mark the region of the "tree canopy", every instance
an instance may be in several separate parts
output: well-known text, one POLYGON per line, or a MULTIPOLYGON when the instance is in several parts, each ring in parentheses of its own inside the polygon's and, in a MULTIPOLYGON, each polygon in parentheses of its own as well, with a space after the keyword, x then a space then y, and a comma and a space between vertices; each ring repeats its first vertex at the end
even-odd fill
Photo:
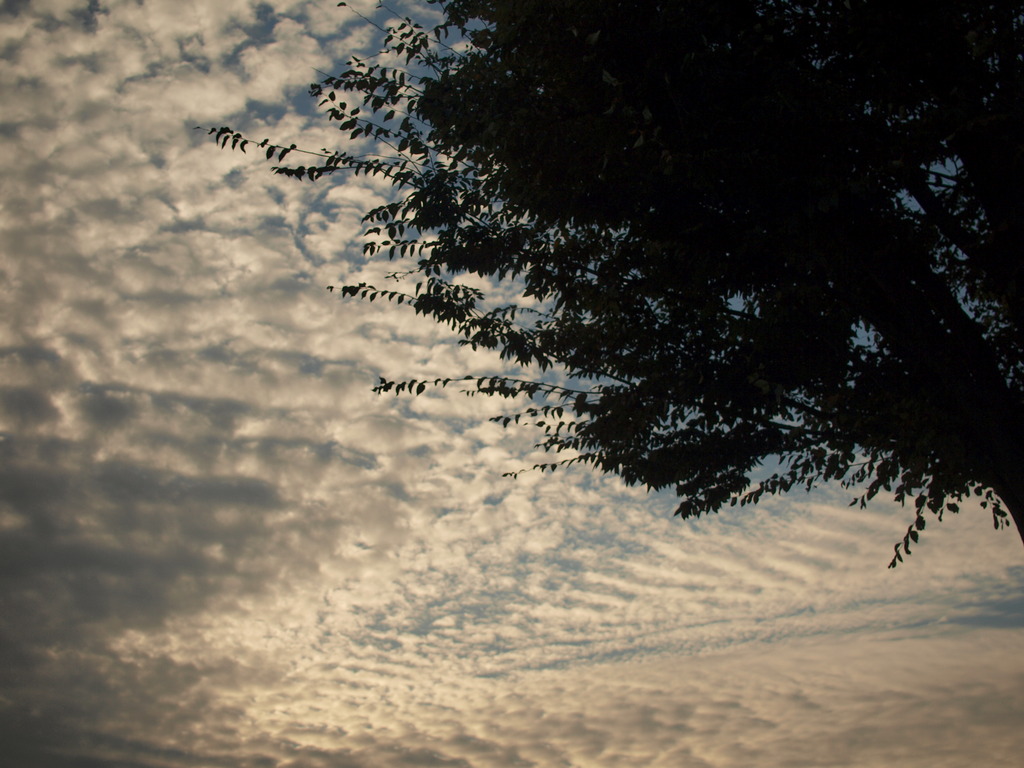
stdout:
MULTIPOLYGON (((553 463, 584 461, 635 484, 676 490, 684 518, 833 479, 856 489, 861 505, 883 491, 912 504, 916 517, 895 552, 894 565, 918 539, 929 511, 941 517, 969 495, 979 495, 998 526, 1024 528, 1024 3, 727 0, 427 0, 443 18, 434 26, 396 17, 387 25, 382 56, 359 60, 310 89, 350 141, 375 138, 385 154, 363 155, 343 146, 307 166, 276 166, 276 172, 310 180, 342 170, 386 176, 397 190, 394 201, 367 212, 366 253, 403 261, 410 286, 340 286, 342 295, 392 299, 453 328, 468 345, 498 350, 508 361, 567 371, 575 387, 497 377, 475 380, 480 393, 535 396, 529 407, 502 420, 540 422, 553 463), (535 309, 496 305, 458 280, 467 273, 509 282, 535 309)), ((459 378, 380 384, 379 391, 416 391, 459 378)), ((248 145, 243 135, 225 127, 211 131, 222 144, 248 145)), ((260 143, 279 163, 291 149, 260 143)))

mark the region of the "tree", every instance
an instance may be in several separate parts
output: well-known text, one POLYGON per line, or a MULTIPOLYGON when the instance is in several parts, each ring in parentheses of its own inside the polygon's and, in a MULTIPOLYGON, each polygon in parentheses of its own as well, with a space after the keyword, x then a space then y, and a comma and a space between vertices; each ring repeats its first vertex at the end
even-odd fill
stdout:
MULTIPOLYGON (((565 369, 577 388, 500 377, 476 380, 477 391, 498 396, 531 395, 538 400, 503 423, 529 418, 544 427, 543 447, 567 457, 539 469, 582 460, 635 484, 676 489, 684 518, 832 479, 858 489, 861 506, 883 490, 914 504, 915 517, 891 564, 917 541, 929 511, 940 517, 972 493, 982 497, 998 528, 1008 524, 1006 510, 1024 537, 1024 66, 1024 3, 946 0, 918 3, 740 0, 429 0, 444 16, 433 29, 399 18, 388 25, 383 58, 350 61, 346 71, 312 86, 312 93, 351 141, 368 135, 390 150, 387 157, 325 152, 314 166, 276 167, 277 173, 312 179, 341 170, 385 176, 399 193, 395 201, 368 212, 366 253, 411 260, 416 290, 344 285, 342 295, 395 300, 450 326, 472 347, 492 348, 516 363, 565 369), (465 272, 513 283, 537 310, 488 304, 485 295, 456 282, 465 272)), ((381 382, 378 391, 422 391, 433 382, 381 382)), ((248 144, 240 132, 212 130, 221 143, 248 144)), ((263 141, 269 158, 291 151, 263 141)))

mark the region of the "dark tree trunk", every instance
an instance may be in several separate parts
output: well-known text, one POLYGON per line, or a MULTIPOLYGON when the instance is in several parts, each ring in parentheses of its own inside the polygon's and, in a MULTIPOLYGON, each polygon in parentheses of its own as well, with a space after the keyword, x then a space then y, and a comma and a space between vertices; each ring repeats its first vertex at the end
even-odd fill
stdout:
POLYGON ((992 482, 993 489, 999 497, 1014 523, 1021 538, 1024 542, 1024 480, 1021 476, 1020 468, 1021 464, 1017 462, 1015 472, 1005 478, 1000 478, 992 482))
MULTIPOLYGON (((870 266, 867 281, 873 287, 861 308, 908 367, 908 374, 920 379, 920 386, 933 393, 967 454, 960 460, 960 473, 995 491, 1024 541, 1024 405, 1008 385, 998 359, 983 335, 982 328, 964 309, 947 284, 929 268, 925 254, 887 252, 884 247, 872 252, 882 256, 870 266)), ((949 454, 949 465, 957 466, 956 458, 949 454)), ((941 456, 942 445, 935 448, 941 456)))

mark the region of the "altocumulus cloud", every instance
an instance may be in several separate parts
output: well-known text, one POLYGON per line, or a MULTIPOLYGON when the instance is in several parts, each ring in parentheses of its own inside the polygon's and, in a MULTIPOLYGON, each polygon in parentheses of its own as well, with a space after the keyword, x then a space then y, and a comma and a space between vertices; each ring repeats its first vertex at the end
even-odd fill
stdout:
MULTIPOLYGON (((335 137, 302 99, 306 84, 356 51, 374 52, 372 29, 331 2, 5 1, 0 12, 2 334, 0 344, 0 737, 6 762, 29 766, 466 766, 909 766, 1016 765, 1021 750, 1023 571, 1016 537, 989 531, 984 514, 966 513, 928 532, 925 550, 895 572, 886 571, 887 543, 903 534, 907 516, 883 503, 850 511, 843 493, 828 489, 685 525, 670 518, 671 504, 582 471, 509 481, 500 474, 532 463, 531 436, 489 423, 500 404, 448 394, 404 401, 370 395, 377 374, 433 376, 497 370, 496 360, 464 349, 407 313, 333 302, 322 286, 384 273, 360 256, 360 214, 389 191, 365 177, 317 185, 285 183, 252 157, 218 151, 192 126, 225 124, 310 147, 331 146, 335 137)), ((401 2, 399 12, 430 12, 401 2)))

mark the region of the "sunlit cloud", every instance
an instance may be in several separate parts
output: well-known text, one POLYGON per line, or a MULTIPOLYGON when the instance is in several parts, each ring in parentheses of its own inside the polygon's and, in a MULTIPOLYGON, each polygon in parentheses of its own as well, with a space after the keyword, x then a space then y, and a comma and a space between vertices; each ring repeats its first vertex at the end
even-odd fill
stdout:
MULTIPOLYGON (((390 193, 381 179, 340 177, 309 184, 272 175, 258 150, 221 152, 197 126, 232 125, 252 135, 319 149, 338 140, 303 94, 319 70, 334 71, 351 51, 375 52, 375 36, 363 21, 328 2, 77 2, 7 3, 0 15, 0 157, 6 170, 0 184, 0 454, 0 737, 12 764, 40 766, 491 766, 1016 765, 1022 704, 1020 543, 972 509, 928 529, 915 556, 894 572, 884 568, 912 515, 885 500, 856 510, 842 489, 826 488, 687 523, 671 517, 673 502, 581 469, 503 477, 542 460, 533 428, 505 429, 488 420, 517 405, 461 394, 459 383, 415 398, 372 395, 378 377, 428 379, 500 372, 497 356, 466 348, 407 308, 340 300, 327 285, 386 282, 397 265, 363 258, 360 216, 390 193)), ((370 15, 375 2, 351 3, 370 15)))

